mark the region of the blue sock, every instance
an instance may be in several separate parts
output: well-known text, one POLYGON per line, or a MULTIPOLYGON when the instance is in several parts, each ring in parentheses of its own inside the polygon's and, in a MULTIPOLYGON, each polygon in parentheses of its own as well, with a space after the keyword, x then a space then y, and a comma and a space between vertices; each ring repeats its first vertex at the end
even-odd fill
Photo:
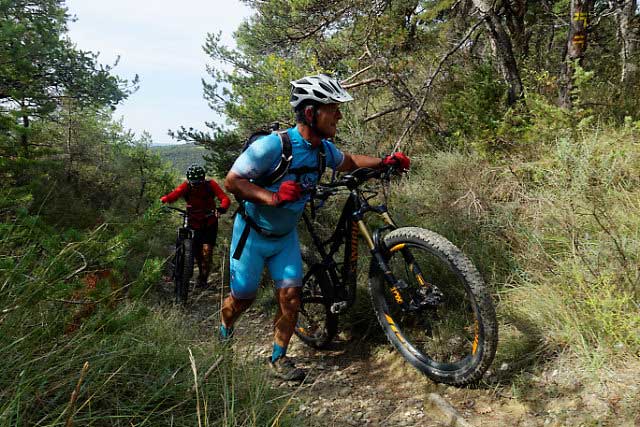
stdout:
POLYGON ((222 339, 229 339, 233 334, 233 327, 228 328, 221 324, 220 327, 220 335, 222 339))
POLYGON ((271 362, 273 363, 278 359, 286 355, 286 351, 287 349, 286 347, 282 347, 275 343, 274 343, 272 356, 271 358, 271 362))

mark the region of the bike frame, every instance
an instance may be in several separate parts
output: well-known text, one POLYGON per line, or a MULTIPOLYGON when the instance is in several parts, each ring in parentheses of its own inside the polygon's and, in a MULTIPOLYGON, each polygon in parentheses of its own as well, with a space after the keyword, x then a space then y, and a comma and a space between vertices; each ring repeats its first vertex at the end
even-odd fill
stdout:
POLYGON ((190 227, 188 219, 188 214, 187 216, 186 211, 183 215, 183 225, 178 230, 178 239, 177 243, 178 243, 183 240, 188 239, 193 239, 194 237, 194 230, 190 227))
POLYGON ((194 239, 194 231, 189 224, 188 215, 187 211, 182 209, 170 206, 164 206, 164 208, 176 211, 181 214, 183 221, 182 226, 178 229, 176 243, 176 249, 183 240, 188 239, 194 239))
MULTIPOLYGON (((396 229, 397 225, 390 215, 386 204, 371 205, 358 186, 354 184, 344 205, 336 227, 330 238, 324 241, 319 237, 307 213, 303 212, 303 220, 313 242, 315 248, 320 254, 322 259, 320 263, 312 267, 305 277, 322 268, 328 272, 330 280, 330 289, 323 289, 323 293, 332 300, 332 311, 338 313, 351 307, 355 302, 356 295, 355 290, 357 278, 358 250, 359 236, 363 237, 378 267, 382 271, 386 281, 389 285, 397 303, 405 309, 411 309, 402 294, 402 289, 407 288, 405 284, 395 278, 388 267, 385 256, 390 250, 382 243, 382 233, 396 229), (375 213, 381 217, 386 225, 378 228, 371 232, 365 221, 365 215, 370 212, 375 213), (343 244, 345 245, 342 268, 340 274, 334 256, 343 244)), ((391 251, 401 250, 409 265, 416 265, 407 247, 391 248, 391 251)), ((417 276, 422 276, 419 271, 414 271, 417 276)))

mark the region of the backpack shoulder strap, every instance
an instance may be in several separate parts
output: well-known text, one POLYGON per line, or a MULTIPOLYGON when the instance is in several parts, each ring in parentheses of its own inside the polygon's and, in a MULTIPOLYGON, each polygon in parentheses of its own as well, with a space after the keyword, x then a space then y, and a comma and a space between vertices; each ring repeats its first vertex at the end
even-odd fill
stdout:
POLYGON ((187 188, 185 193, 183 196, 184 200, 187 202, 188 202, 191 194, 191 184, 189 183, 187 183, 187 188))
POLYGON ((318 175, 318 181, 323 174, 326 167, 326 154, 324 142, 322 142, 318 149, 317 159, 318 161, 316 167, 308 166, 303 166, 295 168, 292 168, 288 171, 296 175, 296 180, 299 180, 300 176, 304 175, 304 174, 316 172, 318 175))
POLYGON ((205 180, 205 187, 208 195, 213 199, 217 198, 216 197, 214 192, 212 188, 211 187, 211 180, 205 180))
POLYGON ((287 172, 292 161, 292 146, 290 138, 287 132, 288 131, 276 132, 280 139, 281 145, 281 155, 280 160, 274 171, 267 175, 256 180, 256 183, 262 186, 267 186, 271 185, 284 177, 287 172))
POLYGON ((319 181, 326 167, 326 150, 325 146, 324 141, 321 141, 321 144, 319 148, 318 155, 318 179, 319 181))

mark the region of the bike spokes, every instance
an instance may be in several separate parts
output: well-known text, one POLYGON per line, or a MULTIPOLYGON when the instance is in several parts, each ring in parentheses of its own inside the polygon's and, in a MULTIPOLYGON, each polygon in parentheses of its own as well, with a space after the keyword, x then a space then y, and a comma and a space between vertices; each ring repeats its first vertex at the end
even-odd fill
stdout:
POLYGON ((387 266, 395 277, 405 287, 399 290, 406 304, 399 304, 396 292, 387 286, 383 293, 387 308, 387 318, 394 323, 392 329, 410 353, 437 369, 446 370, 455 370, 465 366, 477 351, 482 332, 480 325, 477 320, 477 310, 462 278, 452 270, 449 264, 433 253, 417 245, 404 244, 400 247, 391 248, 387 266))
POLYGON ((322 345, 333 337, 330 337, 331 332, 329 328, 327 319, 329 315, 328 307, 321 298, 304 298, 298 316, 298 321, 296 325, 296 333, 306 342, 312 343, 317 346, 322 345))
POLYGON ((294 331, 297 336, 306 344, 316 348, 322 348, 327 346, 333 338, 337 332, 337 318, 335 314, 331 312, 331 300, 327 294, 329 293, 329 279, 327 271, 309 259, 308 255, 303 252, 303 259, 308 268, 308 272, 303 279, 301 302, 301 306, 299 310, 297 323, 294 331))

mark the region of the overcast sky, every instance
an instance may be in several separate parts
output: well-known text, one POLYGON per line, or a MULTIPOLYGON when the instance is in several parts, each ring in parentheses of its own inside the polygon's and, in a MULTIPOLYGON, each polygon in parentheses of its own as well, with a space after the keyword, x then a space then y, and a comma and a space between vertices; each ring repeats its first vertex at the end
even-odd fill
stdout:
POLYGON ((202 49, 207 33, 222 31, 224 45, 234 46, 232 35, 242 21, 250 15, 250 10, 238 0, 157 0, 153 1, 111 0, 66 0, 69 13, 77 17, 77 21, 69 24, 69 37, 82 49, 100 53, 99 61, 104 64, 112 64, 119 55, 121 60, 113 73, 130 80, 138 73, 141 80, 140 89, 117 108, 114 118, 124 117, 124 124, 139 135, 145 130, 151 133, 155 144, 175 143, 167 134, 167 129, 176 129, 181 125, 204 129, 204 121, 220 121, 209 108, 202 95, 201 77, 207 77, 205 67, 209 59, 202 49))

